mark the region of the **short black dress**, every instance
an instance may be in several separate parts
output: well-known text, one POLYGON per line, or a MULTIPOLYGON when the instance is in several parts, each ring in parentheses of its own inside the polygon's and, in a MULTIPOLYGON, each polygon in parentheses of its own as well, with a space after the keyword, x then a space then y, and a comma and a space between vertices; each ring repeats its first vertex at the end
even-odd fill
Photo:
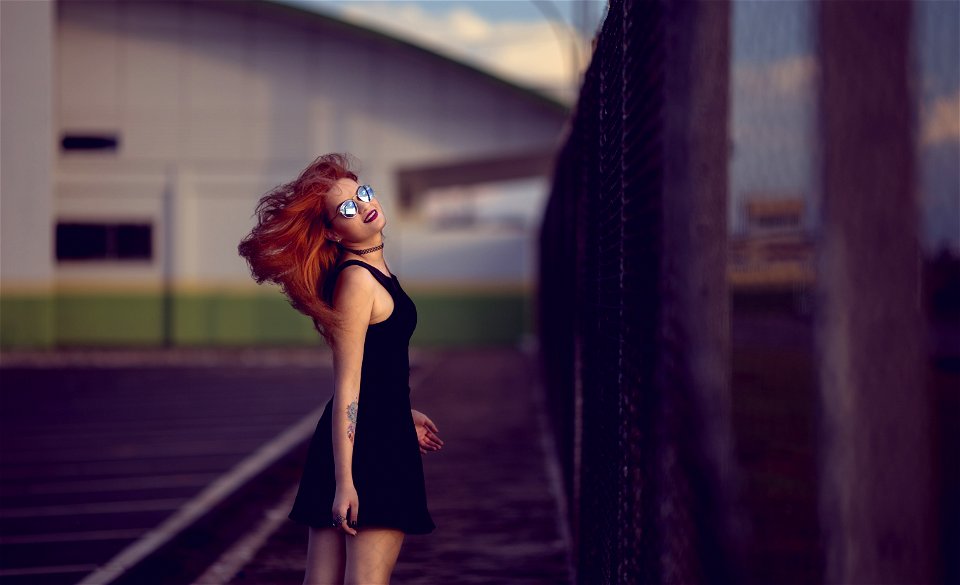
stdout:
MULTIPOLYGON (((394 301, 394 310, 386 320, 368 326, 364 344, 359 397, 355 427, 352 462, 352 478, 358 494, 359 508, 356 529, 361 530, 365 527, 387 527, 401 530, 407 534, 428 534, 436 528, 427 507, 423 468, 416 430, 411 413, 409 377, 409 342, 417 323, 416 307, 401 287, 395 274, 388 277, 375 267, 359 260, 348 260, 332 270, 323 287, 323 293, 329 301, 332 297, 336 279, 342 269, 353 264, 365 267, 390 293, 394 301)), ((332 511, 336 488, 332 435, 333 397, 330 397, 319 420, 309 446, 295 501, 288 517, 296 522, 316 527, 331 527, 334 515, 332 511)))

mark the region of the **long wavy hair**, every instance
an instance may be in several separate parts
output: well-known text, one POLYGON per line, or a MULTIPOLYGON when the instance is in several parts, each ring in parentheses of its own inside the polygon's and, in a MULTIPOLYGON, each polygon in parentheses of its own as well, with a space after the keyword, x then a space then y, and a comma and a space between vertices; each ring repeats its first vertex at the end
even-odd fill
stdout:
POLYGON ((295 180, 275 187, 260 198, 254 214, 258 223, 238 245, 238 252, 247 262, 253 277, 258 284, 268 281, 278 284, 290 303, 295 309, 312 318, 314 327, 331 347, 334 343, 336 331, 342 326, 341 318, 324 296, 323 285, 331 269, 335 267, 342 252, 337 244, 330 241, 329 217, 326 211, 325 199, 337 180, 344 178, 358 180, 358 176, 351 170, 348 154, 330 153, 319 156, 305 168, 295 180))

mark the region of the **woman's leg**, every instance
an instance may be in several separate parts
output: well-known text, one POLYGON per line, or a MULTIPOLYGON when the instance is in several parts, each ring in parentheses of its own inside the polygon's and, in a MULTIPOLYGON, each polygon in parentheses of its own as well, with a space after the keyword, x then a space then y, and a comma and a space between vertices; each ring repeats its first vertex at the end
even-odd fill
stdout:
POLYGON ((405 534, 399 530, 383 528, 359 528, 356 536, 346 536, 346 569, 344 585, 368 585, 377 584, 384 585, 388 584, 400 551, 405 534))
POLYGON ((339 529, 332 527, 319 528, 309 527, 306 569, 303 585, 340 585, 344 582, 345 566, 345 548, 344 539, 346 535, 339 529))

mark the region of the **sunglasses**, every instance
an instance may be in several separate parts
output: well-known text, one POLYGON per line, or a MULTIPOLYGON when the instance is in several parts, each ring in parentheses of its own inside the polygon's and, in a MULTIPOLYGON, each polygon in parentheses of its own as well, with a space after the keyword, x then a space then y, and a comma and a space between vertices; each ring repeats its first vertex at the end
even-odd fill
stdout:
MULTIPOLYGON (((357 216, 359 212, 359 208, 356 202, 352 199, 346 199, 338 207, 339 214, 343 217, 349 219, 357 216)), ((374 189, 368 185, 362 185, 358 187, 356 194, 357 198, 364 202, 370 202, 374 197, 374 189)))

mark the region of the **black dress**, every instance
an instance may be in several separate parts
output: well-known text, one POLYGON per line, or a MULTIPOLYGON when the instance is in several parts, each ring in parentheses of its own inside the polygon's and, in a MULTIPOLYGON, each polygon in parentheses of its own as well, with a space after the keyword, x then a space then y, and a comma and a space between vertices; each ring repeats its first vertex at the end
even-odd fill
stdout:
MULTIPOLYGON (((411 414, 409 375, 409 342, 418 321, 414 303, 401 288, 396 275, 388 277, 375 267, 359 260, 348 260, 332 270, 322 289, 327 299, 332 298, 336 278, 344 267, 354 264, 366 267, 390 293, 394 301, 394 310, 386 320, 369 325, 365 338, 352 460, 352 478, 358 494, 359 508, 357 530, 367 527, 388 527, 402 530, 405 534, 428 534, 436 528, 427 508, 423 468, 416 431, 411 414)), ((332 437, 332 418, 333 400, 332 396, 327 403, 310 442, 296 498, 288 517, 296 522, 316 527, 331 527, 334 515, 332 510, 336 487, 332 437)))

